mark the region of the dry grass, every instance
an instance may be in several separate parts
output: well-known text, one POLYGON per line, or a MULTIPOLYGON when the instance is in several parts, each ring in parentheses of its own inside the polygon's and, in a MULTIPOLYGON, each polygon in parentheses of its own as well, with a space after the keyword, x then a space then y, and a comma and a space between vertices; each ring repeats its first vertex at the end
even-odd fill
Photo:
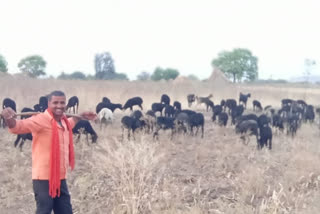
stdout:
MULTIPOLYGON (((205 139, 181 135, 175 136, 173 140, 169 140, 170 133, 160 133, 159 141, 153 141, 152 136, 138 133, 135 141, 121 141, 120 119, 125 113, 117 111, 115 117, 115 123, 101 131, 95 124, 99 136, 98 144, 88 145, 83 138, 76 146, 76 169, 69 174, 68 183, 72 198, 74 213, 98 214, 112 213, 116 214, 129 213, 181 214, 224 213, 260 213, 318 213, 320 209, 319 203, 320 161, 319 129, 314 125, 305 124, 294 139, 282 134, 274 135, 272 151, 265 150, 257 151, 252 139, 249 145, 243 145, 234 132, 233 127, 221 128, 210 122, 210 113, 206 113, 205 139)), ((138 95, 144 97, 144 110, 149 109, 152 102, 158 101, 162 93, 167 93, 175 100, 179 100, 186 107, 186 94, 191 92, 201 95, 213 93, 215 102, 224 97, 236 98, 240 91, 253 93, 250 101, 256 98, 266 103, 278 106, 281 98, 305 99, 309 103, 318 104, 316 99, 320 94, 320 88, 281 88, 274 86, 253 86, 243 85, 218 89, 211 83, 194 82, 189 84, 175 84, 163 82, 157 83, 90 81, 27 80, 20 82, 15 79, 1 79, 1 98, 10 97, 16 100, 19 109, 25 106, 31 106, 37 102, 38 97, 58 88, 64 90, 68 96, 78 95, 80 99, 80 110, 95 109, 96 104, 103 96, 107 96, 114 102, 124 103, 127 98, 138 95)), ((0 207, 1 213, 34 213, 35 205, 31 182, 31 144, 26 142, 23 153, 12 146, 16 137, 1 129, 0 154, 0 207)), ((199 106, 194 108, 202 112, 205 108, 199 106)))

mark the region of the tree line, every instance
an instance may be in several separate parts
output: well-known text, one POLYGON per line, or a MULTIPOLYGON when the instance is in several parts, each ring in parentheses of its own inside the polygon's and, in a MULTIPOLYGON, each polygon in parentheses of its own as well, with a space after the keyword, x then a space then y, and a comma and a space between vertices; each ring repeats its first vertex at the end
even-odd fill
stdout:
MULTIPOLYGON (((234 82, 249 81, 255 81, 258 77, 258 58, 252 55, 251 50, 238 48, 231 51, 223 51, 219 53, 217 58, 213 59, 211 63, 212 67, 218 67, 226 76, 228 78, 234 82)), ((117 73, 116 70, 113 58, 109 52, 104 52, 100 53, 97 53, 94 58, 95 75, 87 75, 81 71, 74 71, 73 73, 69 74, 61 72, 57 79, 80 79, 84 80, 88 79, 111 80, 128 80, 126 73, 117 73)), ((22 73, 34 78, 46 75, 45 71, 47 63, 41 55, 32 55, 21 59, 17 66, 22 73)), ((137 79, 142 81, 147 80, 154 80, 154 81, 175 79, 180 74, 178 70, 173 68, 168 68, 156 67, 152 73, 143 70, 137 77, 137 79)), ((0 53, 0 72, 8 72, 8 64, 5 58, 0 53)), ((198 79, 194 74, 188 76, 189 79, 198 79)))

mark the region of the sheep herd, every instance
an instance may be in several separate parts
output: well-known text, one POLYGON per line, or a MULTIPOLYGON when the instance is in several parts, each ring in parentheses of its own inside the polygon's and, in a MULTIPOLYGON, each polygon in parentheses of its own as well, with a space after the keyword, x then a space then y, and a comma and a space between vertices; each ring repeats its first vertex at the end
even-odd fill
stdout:
MULTIPOLYGON (((207 112, 211 111, 212 115, 210 123, 215 123, 222 127, 227 126, 229 120, 230 125, 235 127, 235 133, 240 134, 240 138, 246 143, 249 135, 255 136, 257 144, 257 148, 261 149, 265 146, 271 150, 272 148, 272 139, 274 131, 287 134, 294 137, 303 123, 313 123, 315 119, 315 113, 320 114, 320 108, 314 109, 313 105, 308 104, 303 100, 281 99, 281 109, 275 109, 271 105, 267 105, 263 108, 260 101, 256 100, 252 100, 253 113, 247 113, 247 102, 252 97, 250 93, 246 94, 240 93, 238 102, 234 99, 224 99, 217 105, 211 100, 212 94, 206 97, 200 97, 193 94, 186 95, 189 109, 183 109, 181 103, 178 101, 171 102, 170 98, 167 94, 163 94, 157 102, 152 103, 151 109, 143 112, 143 99, 140 97, 133 97, 127 100, 123 106, 119 103, 112 103, 110 99, 105 97, 96 105, 97 121, 100 125, 100 129, 113 123, 115 119, 113 115, 117 109, 125 111, 130 108, 130 114, 126 115, 121 118, 122 139, 135 139, 135 134, 138 130, 147 134, 151 134, 154 140, 158 139, 161 130, 171 130, 171 139, 174 135, 185 134, 198 136, 199 129, 201 132, 201 138, 204 138, 204 132, 205 118, 203 113, 191 110, 194 105, 198 105, 205 104, 207 112)), ((73 129, 73 133, 77 135, 78 140, 82 132, 87 135, 87 141, 90 134, 92 143, 97 142, 98 136, 96 132, 89 121, 81 120, 73 129)), ((21 112, 44 112, 48 106, 48 101, 46 96, 39 97, 39 103, 35 104, 32 108, 23 108, 21 112)), ((68 101, 66 111, 78 112, 79 100, 77 96, 73 96, 68 101)), ((26 140, 32 140, 32 134, 19 134, 13 144, 21 149, 26 140)), ((10 107, 16 111, 16 102, 8 97, 3 100, 3 108, 10 107)), ((2 127, 5 128, 5 122, 2 118, 2 127)), ((22 120, 28 116, 21 116, 22 120)))

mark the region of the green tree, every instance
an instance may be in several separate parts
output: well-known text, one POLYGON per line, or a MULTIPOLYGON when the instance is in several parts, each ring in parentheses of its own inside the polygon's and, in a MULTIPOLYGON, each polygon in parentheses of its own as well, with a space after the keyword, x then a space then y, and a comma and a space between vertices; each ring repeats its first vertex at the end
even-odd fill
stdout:
POLYGON ((231 52, 227 51, 223 51, 218 54, 218 58, 217 58, 212 61, 212 65, 219 68, 229 79, 233 79, 233 82, 236 82, 236 80, 240 81, 243 79, 250 81, 255 81, 258 77, 258 59, 255 55, 254 57, 251 52, 247 49, 244 49, 238 48, 236 49, 235 49, 231 52))
POLYGON ((59 79, 67 79, 70 77, 68 75, 63 72, 61 72, 61 74, 56 78, 59 79))
POLYGON ((171 79, 175 79, 178 75, 179 77, 179 73, 178 70, 170 68, 164 69, 160 68, 162 67, 157 67, 154 72, 151 76, 151 79, 155 81, 158 81, 162 79, 168 80, 171 79))
POLYGON ((0 72, 4 72, 4 73, 8 71, 7 65, 7 61, 5 59, 1 54, 0 57, 0 72))
POLYGON ((114 77, 112 78, 115 80, 129 80, 126 74, 124 73, 115 73, 114 77))
POLYGON ((18 64, 18 66, 22 73, 26 73, 27 74, 31 77, 37 77, 43 75, 45 75, 46 62, 41 56, 37 55, 32 55, 34 56, 29 56, 25 58, 22 59, 18 64))
POLYGON ((150 79, 150 75, 151 77, 150 73, 143 71, 145 72, 141 72, 138 76, 137 74, 137 80, 145 81, 150 79))
POLYGON ((102 52, 104 53, 99 53, 95 55, 95 66, 96 78, 99 79, 113 79, 116 77, 115 73, 114 61, 112 58, 111 54, 108 52, 102 52))
POLYGON ((78 79, 85 80, 86 79, 86 75, 82 72, 80 71, 76 71, 71 74, 70 75, 70 79, 78 79))

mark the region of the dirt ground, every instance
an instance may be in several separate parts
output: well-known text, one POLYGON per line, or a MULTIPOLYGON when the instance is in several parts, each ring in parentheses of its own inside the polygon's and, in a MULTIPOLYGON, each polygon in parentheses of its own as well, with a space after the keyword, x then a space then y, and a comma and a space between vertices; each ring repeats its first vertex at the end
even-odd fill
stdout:
MULTIPOLYGON (((221 127, 211 121, 212 113, 206 112, 204 106, 194 106, 190 108, 205 114, 205 137, 179 134, 170 139, 170 131, 161 132, 158 141, 154 141, 151 134, 136 133, 135 140, 122 140, 120 124, 121 117, 130 113, 116 110, 114 123, 101 131, 98 125, 93 124, 99 136, 97 144, 87 143, 84 136, 75 146, 76 158, 76 169, 68 174, 68 183, 75 214, 136 213, 194 214, 203 213, 244 213, 319 213, 320 209, 320 171, 319 164, 320 160, 319 129, 317 124, 303 124, 295 138, 288 137, 285 133, 274 133, 272 150, 257 150, 253 137, 246 146, 235 133, 233 126, 221 127)), ((68 97, 78 95, 80 99, 80 111, 89 109, 94 110, 97 103, 106 95, 115 103, 124 103, 128 98, 139 95, 144 99, 144 112, 150 108, 152 102, 158 102, 162 93, 166 93, 174 100, 180 101, 183 108, 187 108, 186 95, 192 92, 204 97, 212 92, 215 104, 222 98, 237 98, 240 91, 251 92, 252 96, 249 100, 249 112, 252 108, 251 103, 253 99, 259 99, 263 105, 271 104, 276 107, 280 105, 281 98, 305 99, 309 103, 316 105, 320 92, 319 88, 296 88, 272 86, 252 86, 244 85, 215 88, 213 83, 196 82, 187 84, 157 83, 121 82, 59 81, 49 84, 48 80, 28 80, 13 89, 10 85, 17 85, 17 80, 11 80, 11 84, 0 81, 2 92, 0 98, 10 97, 16 100, 19 110, 25 107, 31 106, 37 102, 38 97, 58 88, 64 90, 68 97)), ((22 152, 12 145, 16 137, 4 129, 0 129, 0 212, 8 214, 24 213, 30 214, 36 211, 31 179, 31 141, 26 142, 22 152)))

